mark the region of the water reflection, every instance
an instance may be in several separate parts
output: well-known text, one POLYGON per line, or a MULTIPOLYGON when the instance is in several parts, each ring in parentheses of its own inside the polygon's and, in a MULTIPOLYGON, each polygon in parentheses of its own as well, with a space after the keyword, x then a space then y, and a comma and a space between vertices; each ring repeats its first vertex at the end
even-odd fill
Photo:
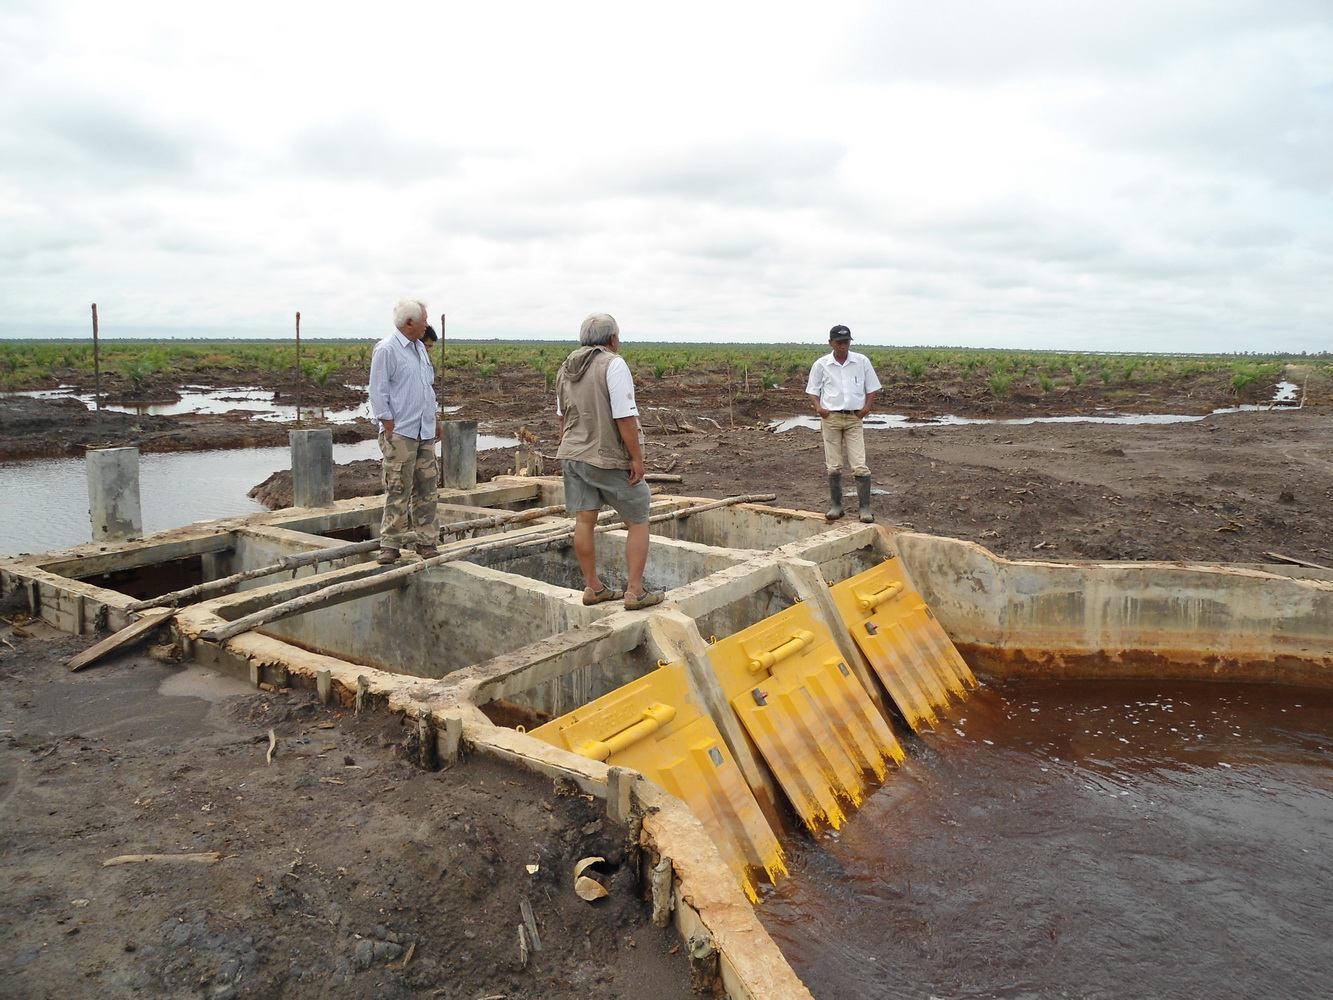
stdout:
MULTIPOLYGON (((146 416, 151 415, 218 414, 243 410, 254 419, 269 421, 290 422, 298 419, 298 406, 273 402, 273 389, 257 387, 215 387, 188 385, 180 389, 180 397, 176 402, 135 404, 102 402, 102 410, 146 416)), ((351 423, 357 419, 372 417, 367 401, 349 410, 306 405, 299 407, 300 418, 325 420, 333 424, 351 423)), ((80 391, 68 385, 57 389, 9 393, 3 395, 41 399, 79 399, 90 411, 97 407, 94 393, 80 391)), ((456 413, 461 406, 440 407, 443 413, 456 413)), ((365 386, 347 386, 351 389, 366 391, 365 386)))
MULTIPOLYGON (((961 417, 949 414, 924 419, 901 414, 885 413, 872 413, 863 420, 866 429, 898 429, 922 427, 977 425, 1021 425, 1055 423, 1097 423, 1131 425, 1162 425, 1203 420, 1206 415, 1296 408, 1290 405, 1296 398, 1298 388, 1294 383, 1282 382, 1277 385, 1273 401, 1261 404, 1242 404, 1232 407, 1217 408, 1204 415, 1123 413, 1107 410, 1092 414, 995 419, 961 417)), ((798 427, 820 429, 820 418, 810 414, 781 419, 770 423, 774 431, 781 432, 798 427)))
POLYGON ((760 905, 760 917, 816 997, 1049 997, 1324 996, 1333 950, 1327 931, 1333 900, 1333 773, 1333 692, 1266 685, 1060 682, 1017 682, 979 690, 940 731, 911 742, 910 758, 834 837, 801 840, 792 852, 793 878, 781 881, 760 905))
MULTIPOLYGON (((151 533, 196 522, 258 512, 267 509, 245 494, 275 471, 291 468, 289 447, 277 447, 199 452, 148 453, 140 455, 140 490, 144 531, 151 533)), ((0 555, 46 551, 90 541, 91 534, 85 461, 83 457, 0 463, 0 555)), ((376 439, 333 446, 334 462, 342 463, 381 456, 376 439)), ((517 439, 478 435, 478 450, 518 446, 517 439)))

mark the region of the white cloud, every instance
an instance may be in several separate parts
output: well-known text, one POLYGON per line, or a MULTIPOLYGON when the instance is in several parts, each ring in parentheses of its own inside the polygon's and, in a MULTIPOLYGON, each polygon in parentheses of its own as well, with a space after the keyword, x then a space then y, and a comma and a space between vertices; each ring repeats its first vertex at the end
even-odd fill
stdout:
POLYGON ((1040 0, 798 4, 418 4, 397 0, 346 13, 310 2, 240 2, 210 12, 149 0, 110 5, 83 0, 8 1, 0 33, 0 336, 86 334, 88 302, 97 301, 106 329, 131 334, 286 335, 298 308, 309 336, 378 336, 400 294, 422 294, 456 337, 569 336, 590 309, 608 309, 638 336, 659 339, 818 340, 834 321, 848 322, 865 342, 1155 350, 1327 350, 1333 295, 1323 289, 1333 256, 1333 10, 1322 2, 1040 0))

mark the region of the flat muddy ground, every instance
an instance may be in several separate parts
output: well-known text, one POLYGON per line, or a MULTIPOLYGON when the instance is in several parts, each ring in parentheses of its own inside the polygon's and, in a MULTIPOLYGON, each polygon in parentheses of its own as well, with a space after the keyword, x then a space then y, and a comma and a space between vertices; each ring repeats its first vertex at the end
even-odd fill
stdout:
MULTIPOLYGON (((413 766, 411 736, 384 717, 324 709, 299 694, 259 695, 191 675, 191 669, 128 653, 72 675, 62 661, 91 640, 57 635, 25 619, 11 595, 0 650, 4 689, 0 738, 0 995, 70 999, 122 997, 449 998, 689 996, 689 948, 648 924, 625 835, 571 790, 469 761, 433 774, 413 766), (593 854, 607 858, 608 899, 590 906, 570 890, 572 863, 593 854), (532 908, 543 946, 522 961, 517 932, 524 900, 532 908), (171 857, 103 867, 122 854, 171 857), (218 859, 190 863, 177 856, 210 852, 218 859)), ((1333 385, 1317 371, 1292 368, 1285 377, 1305 389, 1302 409, 1211 411, 1271 397, 1271 383, 1244 400, 1208 377, 1144 383, 1131 392, 1093 387, 996 399, 978 386, 889 383, 876 410, 907 414, 913 426, 867 433, 879 521, 970 540, 1010 558, 1272 563, 1278 556, 1333 567, 1333 385), (1200 416, 1182 424, 1013 421, 1111 412, 1200 416), (943 413, 995 422, 940 427, 929 422, 943 413)), ((829 499, 817 431, 772 431, 773 421, 808 411, 802 381, 760 391, 698 376, 639 377, 650 471, 680 479, 661 488, 692 496, 777 493, 776 506, 823 511, 829 499)), ((0 458, 78 454, 88 447, 135 444, 148 451, 285 444, 287 425, 260 423, 241 413, 199 418, 92 414, 79 402, 8 399, 0 400, 0 458)), ((486 378, 452 371, 440 381, 441 398, 486 432, 524 438, 553 473, 557 425, 541 375, 503 369, 486 378)), ((339 496, 379 492, 377 462, 339 469, 339 496)), ((516 455, 484 452, 481 478, 514 470, 516 455)), ((268 504, 282 505, 291 483, 280 474, 261 488, 268 504)), ((356 405, 354 389, 330 387, 328 405, 356 405)), ((374 435, 368 422, 337 429, 348 440, 374 435)))

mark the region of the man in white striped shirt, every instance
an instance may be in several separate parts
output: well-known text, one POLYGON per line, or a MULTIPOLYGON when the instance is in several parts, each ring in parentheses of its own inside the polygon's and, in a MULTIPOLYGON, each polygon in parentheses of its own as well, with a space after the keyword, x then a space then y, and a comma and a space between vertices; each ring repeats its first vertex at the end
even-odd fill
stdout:
POLYGON ((405 298, 394 307, 395 331, 377 342, 371 357, 369 395, 373 415, 380 425, 379 443, 383 458, 382 475, 386 495, 377 562, 388 565, 398 560, 401 549, 410 545, 425 559, 439 554, 436 520, 438 471, 434 444, 443 435, 434 388, 434 371, 421 339, 427 327, 425 303, 405 298))
POLYGON ((850 351, 851 333, 846 325, 835 325, 828 336, 831 353, 816 360, 812 366, 806 391, 821 422, 821 427, 832 506, 826 514, 827 519, 834 520, 844 517, 842 483, 843 449, 856 481, 859 504, 859 520, 872 523, 871 496, 872 480, 865 456, 863 418, 870 412, 875 393, 882 387, 873 367, 866 355, 850 351))

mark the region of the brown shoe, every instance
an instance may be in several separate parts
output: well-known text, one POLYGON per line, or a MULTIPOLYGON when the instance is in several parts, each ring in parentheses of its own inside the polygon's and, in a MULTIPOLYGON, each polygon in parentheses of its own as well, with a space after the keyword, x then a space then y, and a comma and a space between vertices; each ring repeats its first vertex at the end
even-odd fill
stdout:
POLYGON ((376 558, 376 562, 381 565, 388 565, 398 561, 400 554, 400 550, 393 548, 381 548, 376 558))
POLYGON ((440 550, 435 545, 417 545, 415 548, 416 553, 424 559, 431 558, 440 555, 440 550))
POLYGON ((624 598, 624 610, 641 610, 661 603, 665 595, 661 592, 646 591, 636 597, 628 594, 624 598))
POLYGON ((625 596, 624 592, 615 590, 605 586, 600 590, 595 592, 587 588, 583 591, 582 602, 585 606, 591 606, 610 601, 620 600, 625 596))

